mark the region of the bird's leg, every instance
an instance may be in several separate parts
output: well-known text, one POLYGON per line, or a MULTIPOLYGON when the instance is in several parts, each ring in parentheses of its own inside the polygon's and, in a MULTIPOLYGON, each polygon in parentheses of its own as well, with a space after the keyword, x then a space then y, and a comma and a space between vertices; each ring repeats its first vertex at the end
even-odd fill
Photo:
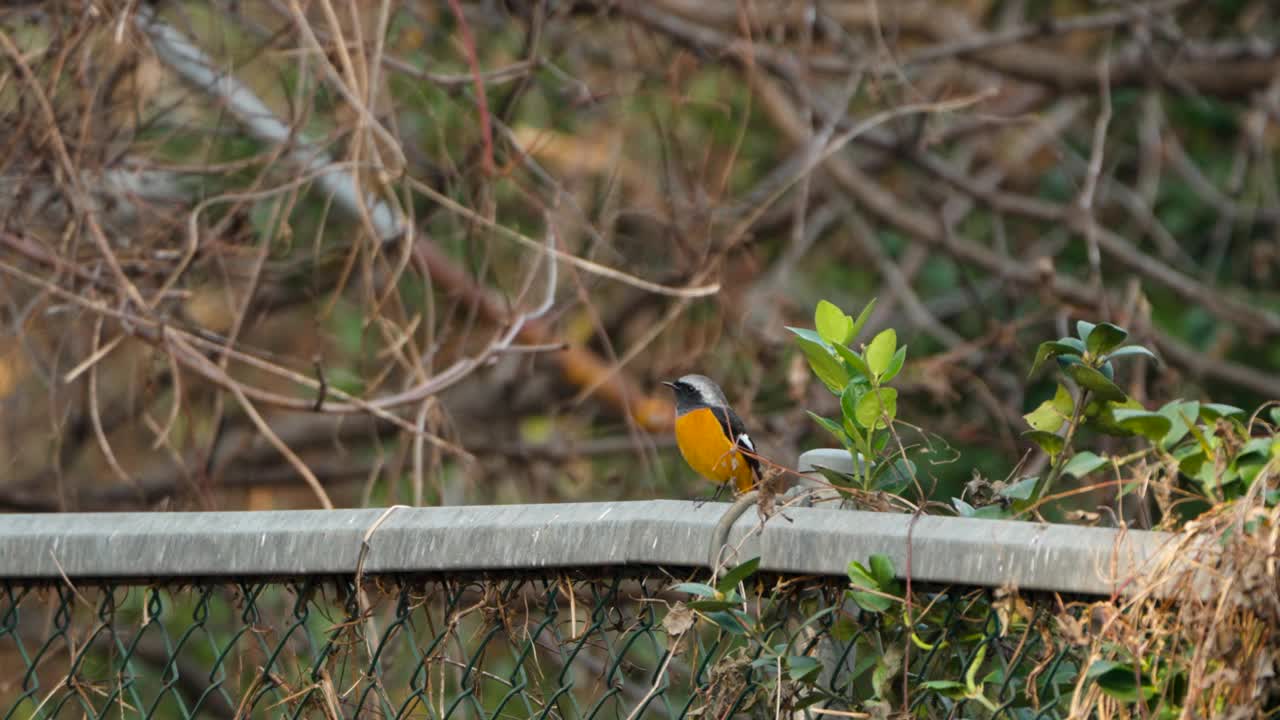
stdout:
POLYGON ((704 504, 708 502, 713 502, 717 501, 729 483, 725 482, 720 484, 712 495, 708 497, 697 497, 693 499, 695 508, 699 508, 704 504))

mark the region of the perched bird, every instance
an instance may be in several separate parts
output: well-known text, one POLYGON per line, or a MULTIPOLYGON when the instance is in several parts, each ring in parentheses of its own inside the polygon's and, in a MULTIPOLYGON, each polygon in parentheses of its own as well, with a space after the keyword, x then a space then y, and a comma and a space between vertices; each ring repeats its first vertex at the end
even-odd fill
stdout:
POLYGON ((721 389, 709 377, 690 373, 673 382, 662 383, 673 389, 676 401, 675 435, 680 452, 688 464, 703 477, 722 486, 732 480, 738 493, 745 492, 753 488, 760 478, 760 469, 754 446, 745 429, 744 423, 730 407, 721 389))

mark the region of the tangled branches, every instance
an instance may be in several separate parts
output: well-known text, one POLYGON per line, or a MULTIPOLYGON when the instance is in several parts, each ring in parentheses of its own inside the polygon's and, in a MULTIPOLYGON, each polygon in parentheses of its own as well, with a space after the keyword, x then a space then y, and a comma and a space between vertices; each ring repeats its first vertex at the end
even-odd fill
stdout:
MULTIPOLYGON (((782 376, 780 326, 822 293, 818 284, 883 291, 872 325, 903 324, 920 332, 920 371, 906 375, 912 402, 942 407, 956 438, 996 436, 1001 453, 1018 455, 1011 429, 1022 409, 1021 373, 1000 366, 1022 337, 1082 312, 1123 322, 1184 375, 1151 385, 1138 373, 1134 397, 1187 392, 1181 378, 1264 397, 1280 396, 1273 359, 1256 351, 1280 336, 1274 243, 1280 207, 1272 175, 1280 107, 1275 9, 1262 2, 1231 11, 1168 0, 1065 16, 1014 6, 861 3, 718 5, 679 0, 523 5, 507 14, 489 5, 268 0, 183 6, 126 2, 6 4, 0 11, 0 108, 6 127, 0 170, 0 421, 0 446, 13 476, 0 486, 0 504, 40 510, 178 502, 181 506, 315 504, 577 496, 589 487, 652 495, 658 488, 606 482, 621 468, 662 476, 650 431, 666 429, 672 409, 650 381, 696 365, 775 409, 779 386, 804 399, 807 388, 782 376), (551 454, 516 486, 507 471, 551 454), (306 493, 293 498, 282 488, 301 479, 306 493)), ((790 458, 803 439, 796 412, 767 418, 776 456, 790 458)))

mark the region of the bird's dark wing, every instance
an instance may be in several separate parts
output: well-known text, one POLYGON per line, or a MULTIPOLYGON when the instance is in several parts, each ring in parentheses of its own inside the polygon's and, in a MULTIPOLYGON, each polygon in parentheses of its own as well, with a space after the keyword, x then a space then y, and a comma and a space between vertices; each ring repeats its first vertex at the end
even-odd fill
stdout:
POLYGON ((727 437, 731 438, 737 446, 746 451, 743 455, 756 476, 760 476, 759 460, 755 457, 756 449, 752 441, 746 431, 745 424, 741 419, 730 407, 711 407, 727 437))

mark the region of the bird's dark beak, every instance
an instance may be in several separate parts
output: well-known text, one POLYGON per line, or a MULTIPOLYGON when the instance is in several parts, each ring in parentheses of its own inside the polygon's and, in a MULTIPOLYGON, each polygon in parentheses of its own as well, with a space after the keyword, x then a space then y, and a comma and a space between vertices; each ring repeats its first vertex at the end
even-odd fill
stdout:
POLYGON ((676 385, 674 382, 668 381, 661 381, 661 385, 662 384, 674 390, 676 389, 676 385))

